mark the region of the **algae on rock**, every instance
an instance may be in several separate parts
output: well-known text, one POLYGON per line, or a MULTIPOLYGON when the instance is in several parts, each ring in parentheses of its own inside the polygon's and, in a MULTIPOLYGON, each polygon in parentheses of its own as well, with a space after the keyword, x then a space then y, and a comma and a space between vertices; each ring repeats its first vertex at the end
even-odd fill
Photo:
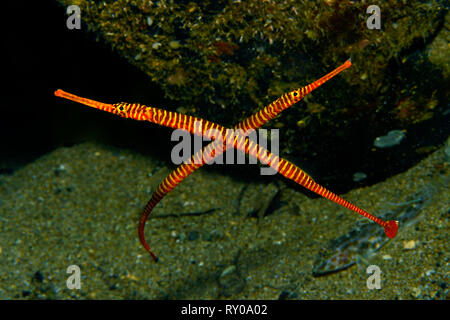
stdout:
MULTIPOLYGON (((278 97, 283 92, 310 83, 351 57, 354 66, 306 98, 307 108, 303 103, 271 122, 270 126, 283 128, 279 135, 283 142, 281 153, 307 161, 324 150, 339 154, 339 149, 348 142, 363 123, 371 123, 361 137, 364 141, 353 146, 357 153, 370 153, 371 143, 379 134, 396 128, 407 129, 441 114, 446 106, 448 78, 448 46, 435 44, 429 53, 427 48, 441 29, 448 29, 447 7, 443 1, 371 1, 381 9, 381 30, 367 28, 367 4, 363 1, 250 0, 246 1, 212 0, 201 1, 165 0, 155 1, 139 0, 98 1, 78 0, 59 0, 63 5, 75 4, 80 6, 82 21, 97 37, 146 73, 160 87, 168 102, 165 108, 176 109, 228 126, 235 124, 278 97)), ((318 164, 319 172, 330 159, 318 164)))

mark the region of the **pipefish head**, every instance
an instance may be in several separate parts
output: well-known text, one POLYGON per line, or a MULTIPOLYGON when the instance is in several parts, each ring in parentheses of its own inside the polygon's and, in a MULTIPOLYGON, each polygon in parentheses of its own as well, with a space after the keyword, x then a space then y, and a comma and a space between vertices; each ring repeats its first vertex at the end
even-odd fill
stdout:
POLYGON ((129 118, 137 120, 144 120, 151 121, 153 117, 152 108, 144 105, 134 103, 130 104, 130 103, 121 102, 112 105, 111 104, 112 108, 109 112, 125 118, 129 118))
POLYGON ((126 118, 130 118, 138 120, 146 120, 151 121, 153 118, 153 108, 148 107, 144 105, 138 104, 132 104, 123 102, 114 104, 109 104, 78 96, 64 91, 60 89, 57 89, 54 94, 59 97, 83 104, 96 109, 104 111, 126 118))
POLYGON ((298 88, 300 89, 294 90, 288 93, 289 97, 294 103, 298 101, 304 97, 303 90, 303 88, 298 88))

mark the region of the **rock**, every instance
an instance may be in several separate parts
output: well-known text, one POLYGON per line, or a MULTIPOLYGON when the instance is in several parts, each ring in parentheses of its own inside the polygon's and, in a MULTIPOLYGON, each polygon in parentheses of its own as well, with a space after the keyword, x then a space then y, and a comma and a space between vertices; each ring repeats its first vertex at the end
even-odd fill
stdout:
POLYGON ((181 46, 179 41, 177 41, 173 40, 175 41, 170 41, 169 44, 170 48, 175 49, 181 48, 179 47, 181 46))
POLYGON ((418 241, 414 240, 410 240, 408 241, 404 241, 403 246, 404 249, 409 250, 414 249, 416 246, 418 241))
POLYGON ((358 182, 359 182, 367 178, 367 175, 365 173, 361 172, 358 172, 354 173, 353 177, 353 181, 358 182))
POLYGON ((421 289, 419 288, 414 287, 413 289, 412 287, 412 290, 411 295, 415 298, 419 298, 421 294, 421 289))
POLYGON ((426 273, 426 276, 430 276, 436 273, 436 271, 432 269, 430 271, 429 269, 426 273))
POLYGON ((235 273, 236 271, 236 267, 235 265, 231 265, 224 269, 220 277, 221 279, 229 275, 230 274, 235 273))
POLYGON ((156 50, 157 49, 163 45, 159 42, 156 42, 152 44, 152 48, 156 50))
POLYGON ((405 138, 405 134, 403 131, 399 130, 393 130, 387 133, 387 135, 378 137, 374 140, 374 146, 378 148, 389 148, 399 144, 405 138))

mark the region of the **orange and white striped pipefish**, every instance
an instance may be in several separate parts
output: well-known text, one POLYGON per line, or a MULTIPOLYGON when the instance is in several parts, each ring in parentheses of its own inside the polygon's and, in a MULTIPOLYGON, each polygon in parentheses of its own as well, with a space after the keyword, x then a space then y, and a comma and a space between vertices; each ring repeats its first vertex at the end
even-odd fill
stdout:
POLYGON ((290 162, 271 153, 264 148, 248 139, 246 135, 249 131, 256 129, 272 119, 281 112, 293 105, 309 93, 342 71, 351 66, 351 59, 346 62, 328 74, 313 83, 285 94, 258 112, 243 121, 233 128, 241 129, 244 134, 240 134, 215 123, 195 117, 138 104, 123 103, 109 104, 81 97, 59 90, 55 91, 56 96, 64 98, 104 111, 135 120, 148 121, 176 129, 181 129, 200 136, 204 138, 213 140, 217 138, 217 133, 221 134, 222 138, 212 142, 191 157, 165 178, 156 190, 142 212, 139 225, 139 237, 142 244, 155 261, 159 260, 151 250, 145 239, 144 232, 145 223, 149 215, 158 202, 190 174, 216 157, 230 147, 243 151, 268 165, 281 174, 308 189, 377 223, 383 227, 387 236, 393 238, 397 232, 399 224, 395 221, 385 221, 376 217, 345 200, 318 184, 305 172, 290 162), (234 141, 230 144, 223 144, 223 141, 234 141), (224 148, 218 148, 222 143, 224 148))

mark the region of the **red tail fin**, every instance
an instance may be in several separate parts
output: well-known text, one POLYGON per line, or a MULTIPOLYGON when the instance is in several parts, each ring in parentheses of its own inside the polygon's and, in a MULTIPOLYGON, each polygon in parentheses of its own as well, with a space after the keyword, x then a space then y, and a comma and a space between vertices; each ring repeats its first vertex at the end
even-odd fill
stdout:
POLYGON ((386 226, 384 227, 385 233, 388 237, 392 239, 393 238, 396 236, 398 229, 398 221, 391 220, 389 221, 388 221, 386 226))

